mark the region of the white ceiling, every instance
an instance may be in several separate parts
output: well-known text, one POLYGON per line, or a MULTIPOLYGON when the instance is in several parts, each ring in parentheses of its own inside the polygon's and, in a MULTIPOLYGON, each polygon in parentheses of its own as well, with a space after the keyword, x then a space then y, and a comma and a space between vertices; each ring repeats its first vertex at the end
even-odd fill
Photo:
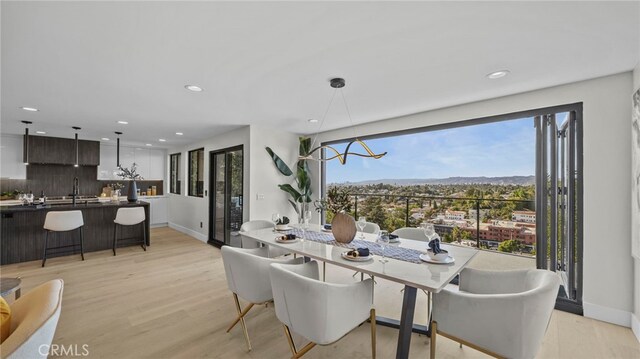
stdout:
MULTIPOLYGON (((113 137, 113 131, 122 130, 124 143, 170 147, 202 139, 247 124, 262 124, 301 133, 316 132, 318 124, 308 124, 307 118, 321 118, 332 93, 327 80, 338 75, 347 79, 344 91, 355 123, 362 123, 582 80, 631 70, 640 58, 640 11, 639 2, 500 2, 358 3, 288 2, 281 3, 131 2, 2 2, 1 9, 1 116, 1 133, 23 133, 22 119, 34 121, 32 131, 45 130, 50 135, 72 137, 71 126, 82 126, 81 138, 113 137), (512 75, 498 80, 487 80, 486 73, 507 68, 512 75), (182 86, 193 83, 205 88, 203 93, 191 93, 182 86), (18 109, 24 105, 41 109, 34 114, 18 109), (119 119, 129 121, 127 126, 115 124, 119 119)), ((322 130, 343 127, 349 125, 342 104, 336 101, 322 130)))

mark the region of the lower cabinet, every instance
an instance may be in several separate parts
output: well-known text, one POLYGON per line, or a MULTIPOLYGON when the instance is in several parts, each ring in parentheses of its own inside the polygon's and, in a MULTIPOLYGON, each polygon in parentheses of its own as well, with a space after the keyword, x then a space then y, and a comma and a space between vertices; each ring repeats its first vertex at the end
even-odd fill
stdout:
POLYGON ((150 203, 150 226, 162 226, 167 224, 168 220, 168 208, 167 203, 168 199, 165 197, 141 196, 140 200, 150 203))

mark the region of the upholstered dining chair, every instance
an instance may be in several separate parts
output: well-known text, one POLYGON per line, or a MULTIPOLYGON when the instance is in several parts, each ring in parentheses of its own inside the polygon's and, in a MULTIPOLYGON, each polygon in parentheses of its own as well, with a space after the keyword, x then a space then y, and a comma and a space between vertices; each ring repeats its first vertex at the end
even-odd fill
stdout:
POLYGON ((11 359, 30 358, 47 358, 61 312, 61 306, 64 284, 63 280, 55 279, 42 284, 19 298, 11 306, 11 333, 0 346, 0 352, 3 358, 11 359))
POLYGON ((372 234, 376 234, 380 231, 380 227, 378 224, 371 222, 366 222, 366 223, 362 231, 362 232, 372 234))
POLYGON ((560 283, 558 276, 552 272, 544 270, 485 271, 467 268, 460 273, 459 291, 455 292, 446 289, 434 295, 431 329, 431 359, 435 358, 437 334, 443 336, 497 358, 518 358, 527 359, 534 358, 540 346, 549 323, 555 303, 560 283))
POLYGON ((228 287, 231 292, 232 292, 238 316, 226 331, 229 332, 239 321, 242 327, 249 352, 252 349, 244 317, 255 304, 264 304, 273 300, 269 270, 270 263, 278 263, 295 264, 303 262, 303 258, 285 260, 268 258, 268 248, 241 249, 228 246, 223 246, 221 250, 228 287), (239 297, 249 303, 244 309, 240 308, 239 297))
MULTIPOLYGON (((243 232, 262 229, 270 228, 274 228, 274 223, 266 220, 252 220, 243 223, 240 229, 239 233, 241 237, 241 244, 242 248, 259 248, 263 246, 263 245, 254 239, 243 235, 243 232)), ((269 257, 273 258, 281 256, 290 253, 286 251, 278 248, 269 247, 269 257)))
POLYGON ((402 238, 410 239, 420 241, 428 241, 423 229, 419 228, 408 227, 404 227, 395 230, 391 233, 402 238))
POLYGON ((376 357, 376 345, 375 310, 373 306, 373 281, 369 279, 351 284, 332 284, 320 281, 318 264, 315 260, 301 265, 271 264, 270 269, 276 315, 283 324, 285 333, 294 358, 299 358, 310 350, 316 345, 329 345, 339 340, 367 320, 371 320, 371 334, 372 356, 376 357), (296 333, 310 341, 302 349, 297 349, 292 337, 292 332, 296 333))

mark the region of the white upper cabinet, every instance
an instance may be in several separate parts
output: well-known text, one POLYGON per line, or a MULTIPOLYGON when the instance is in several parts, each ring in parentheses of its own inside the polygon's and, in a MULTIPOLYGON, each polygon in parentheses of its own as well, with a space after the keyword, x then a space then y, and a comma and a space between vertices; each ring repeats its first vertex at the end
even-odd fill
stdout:
POLYGON ((4 178, 19 179, 26 179, 26 167, 23 158, 23 136, 2 135, 0 139, 0 177, 4 178))
MULTIPOLYGON (((158 149, 151 149, 136 147, 121 146, 120 151, 120 163, 122 167, 130 168, 135 161, 137 168, 137 172, 146 180, 165 180, 166 150, 158 149)), ((98 168, 98 179, 103 180, 122 180, 117 176, 118 170, 116 163, 116 147, 108 145, 101 145, 100 150, 100 165, 98 168)))

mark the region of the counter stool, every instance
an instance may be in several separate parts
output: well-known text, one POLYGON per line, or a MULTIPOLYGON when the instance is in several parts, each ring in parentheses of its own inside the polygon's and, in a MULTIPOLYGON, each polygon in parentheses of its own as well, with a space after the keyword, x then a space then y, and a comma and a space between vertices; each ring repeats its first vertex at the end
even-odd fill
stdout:
POLYGON ((84 225, 82 212, 78 210, 74 210, 70 211, 53 211, 47 212, 43 228, 46 230, 42 266, 44 268, 47 257, 47 252, 50 250, 73 247, 74 248, 73 252, 75 253, 75 248, 79 245, 74 243, 75 244, 55 247, 49 247, 48 244, 49 236, 50 232, 65 232, 78 229, 80 234, 80 248, 82 260, 84 261, 83 230, 84 225))
POLYGON ((134 207, 132 208, 119 208, 117 211, 116 217, 114 221, 114 232, 113 251, 114 257, 116 254, 117 243, 118 241, 117 230, 119 226, 126 226, 137 225, 142 223, 143 233, 141 246, 146 252, 146 227, 145 223, 146 217, 144 207, 134 207))

